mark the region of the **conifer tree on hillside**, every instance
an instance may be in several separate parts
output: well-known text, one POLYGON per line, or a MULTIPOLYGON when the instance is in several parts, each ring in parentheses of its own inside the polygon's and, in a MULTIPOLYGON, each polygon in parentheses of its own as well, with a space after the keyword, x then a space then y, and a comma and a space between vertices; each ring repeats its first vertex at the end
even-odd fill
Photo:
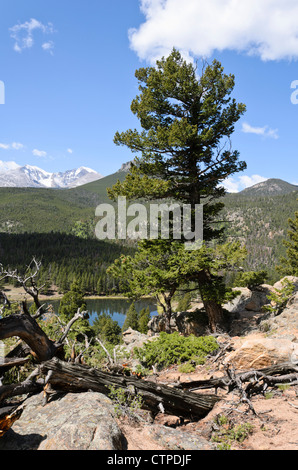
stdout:
MULTIPOLYGON (((75 280, 71 286, 70 290, 64 295, 60 302, 59 308, 58 312, 61 319, 64 323, 68 323, 75 315, 78 311, 79 308, 81 312, 86 310, 86 304, 83 293, 80 288, 77 282, 75 280)), ((74 327, 69 336, 71 339, 75 340, 80 337, 81 334, 89 336, 92 336, 92 329, 90 325, 87 317, 79 319, 74 326, 74 327)))
POLYGON ((283 242, 287 249, 287 258, 281 258, 281 264, 277 268, 278 272, 279 272, 283 275, 289 275, 298 276, 298 210, 295 213, 295 219, 289 219, 288 223, 289 225, 288 235, 288 239, 283 242))
POLYGON ((132 328, 134 330, 138 330, 138 320, 139 320, 137 311, 134 303, 132 303, 129 308, 127 312, 126 316, 122 329, 122 331, 126 331, 128 328, 132 328))
MULTIPOLYGON (((230 138, 234 130, 234 126, 245 110, 245 106, 230 97, 235 83, 234 76, 224 74, 223 67, 215 59, 211 65, 204 66, 200 77, 198 77, 196 66, 185 61, 177 50, 173 49, 172 54, 156 62, 156 67, 141 68, 136 71, 140 93, 132 102, 131 109, 140 121, 142 131, 130 129, 121 133, 117 132, 114 140, 117 145, 124 145, 138 155, 123 183, 119 181, 108 191, 110 198, 115 199, 119 196, 125 196, 132 200, 140 199, 153 200, 173 200, 183 204, 189 204, 194 214, 196 205, 204 203, 204 241, 206 245, 220 237, 223 231, 213 222, 224 205, 218 200, 226 193, 220 183, 229 176, 246 168, 246 164, 239 160, 239 152, 231 148, 230 138)), ((185 273, 185 280, 197 281, 209 320, 210 327, 213 331, 222 322, 223 314, 220 301, 223 297, 223 287, 220 277, 212 269, 209 262, 205 262, 204 253, 192 253, 198 263, 185 273)), ((141 242, 142 250, 163 249, 164 245, 159 245, 160 240, 149 240, 145 243, 141 242)), ((178 282, 183 283, 184 255, 179 260, 175 258, 175 268, 180 278, 178 282)))
POLYGON ((151 318, 150 311, 149 307, 145 308, 144 308, 139 312, 138 325, 138 331, 144 334, 147 334, 148 330, 148 324, 151 318))

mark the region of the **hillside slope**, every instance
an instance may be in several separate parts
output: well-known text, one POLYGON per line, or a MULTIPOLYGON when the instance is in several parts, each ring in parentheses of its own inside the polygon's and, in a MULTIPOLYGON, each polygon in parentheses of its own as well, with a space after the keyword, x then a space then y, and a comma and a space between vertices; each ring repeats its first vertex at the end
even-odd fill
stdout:
MULTIPOLYGON (((288 219, 293 216, 298 206, 297 202, 298 194, 297 187, 281 180, 271 179, 247 189, 239 193, 227 194, 224 198, 225 207, 220 216, 227 230, 226 235, 232 239, 236 239, 246 244, 248 251, 248 256, 245 268, 249 270, 268 269, 271 281, 277 280, 275 269, 280 257, 286 253, 282 241, 287 236, 288 224, 288 219)), ((111 202, 107 195, 107 188, 116 183, 118 179, 122 181, 126 176, 126 171, 120 171, 101 179, 76 188, 64 190, 33 188, 0 188, 0 232, 19 233, 29 232, 46 233, 53 231, 58 232, 70 233, 76 221, 91 221, 95 223, 95 209, 98 204, 111 202)))
POLYGON ((280 179, 272 179, 267 180, 263 182, 258 183, 250 187, 245 189, 239 193, 240 196, 249 197, 271 196, 288 194, 298 191, 298 186, 289 183, 280 179))
POLYGON ((245 244, 248 251, 248 256, 244 266, 248 270, 257 270, 266 269, 269 273, 270 277, 270 281, 277 281, 278 275, 274 268, 279 262, 280 257, 285 255, 286 251, 282 241, 287 237, 288 225, 288 219, 293 217, 298 205, 298 191, 286 194, 267 196, 269 195, 258 196, 251 193, 247 196, 244 192, 237 194, 233 194, 227 195, 224 199, 225 207, 221 214, 221 219, 228 221, 224 224, 226 228, 226 235, 228 239, 239 240, 245 244))

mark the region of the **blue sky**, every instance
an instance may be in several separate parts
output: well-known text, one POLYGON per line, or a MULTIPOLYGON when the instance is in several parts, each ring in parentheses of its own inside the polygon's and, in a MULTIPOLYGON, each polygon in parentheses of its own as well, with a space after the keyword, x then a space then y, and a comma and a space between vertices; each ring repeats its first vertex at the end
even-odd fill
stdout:
POLYGON ((116 147, 113 142, 114 133, 139 125, 129 108, 138 91, 134 73, 137 68, 154 64, 156 58, 168 53, 175 45, 189 61, 205 55, 210 62, 214 57, 221 61, 226 73, 233 73, 237 79, 233 97, 247 105, 247 112, 237 124, 232 143, 249 166, 244 173, 233 177, 226 183, 229 190, 236 191, 266 178, 279 178, 298 184, 297 164, 298 106, 295 102, 291 85, 298 77, 298 2, 294 0, 252 0, 248 3, 241 0, 121 0, 64 0, 59 2, 55 0, 6 0, 1 7, 0 24, 0 80, 5 84, 5 104, 0 104, 0 160, 35 165, 52 172, 87 166, 104 175, 112 173, 132 157, 128 149, 116 147))

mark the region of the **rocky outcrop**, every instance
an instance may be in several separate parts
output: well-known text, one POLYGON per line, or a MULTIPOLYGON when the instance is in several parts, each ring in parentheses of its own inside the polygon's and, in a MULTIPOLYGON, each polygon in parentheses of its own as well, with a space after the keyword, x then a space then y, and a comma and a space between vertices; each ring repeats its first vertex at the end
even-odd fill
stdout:
POLYGON ((252 290, 248 288, 244 288, 242 287, 233 289, 237 291, 241 293, 232 301, 224 304, 223 308, 227 311, 231 313, 239 313, 243 311, 249 311, 260 312, 264 306, 264 305, 268 304, 268 295, 274 290, 273 286, 264 284, 259 286, 252 290))
MULTIPOLYGON (((233 288, 240 293, 234 300, 223 305, 223 308, 226 313, 226 318, 230 335, 235 336, 247 333, 258 328, 259 323, 268 316, 264 310, 264 306, 269 304, 268 296, 274 291, 282 289, 284 280, 287 279, 294 284, 295 292, 298 292, 298 277, 291 276, 287 276, 272 286, 267 284, 263 284, 253 289, 242 287, 233 288)), ((184 335, 190 335, 201 336, 207 334, 208 324, 207 317, 204 311, 202 304, 198 304, 195 308, 186 312, 173 312, 170 324, 172 332, 177 331, 184 335)), ((149 330, 149 335, 156 335, 165 330, 165 319, 160 315, 152 318, 148 324, 149 330)), ((283 316, 280 316, 280 322, 279 326, 282 326, 282 319, 284 319, 284 327, 287 328, 286 319, 290 317, 290 312, 285 312, 283 316)))
POLYGON ((234 345, 235 351, 226 356, 225 363, 233 364, 235 368, 240 370, 259 369, 265 368, 275 364, 298 359, 298 343, 291 341, 288 339, 265 338, 261 336, 255 337, 253 336, 246 339, 239 339, 234 341, 234 345))
MULTIPOLYGON (((245 338, 234 338, 234 350, 230 355, 226 357, 226 361, 232 363, 235 367, 240 369, 261 368, 270 366, 277 363, 289 361, 298 361, 298 291, 289 300, 281 314, 277 315, 273 314, 263 314, 260 318, 259 329, 255 331, 255 335, 250 335, 245 338)), ((274 287, 280 290, 280 284, 278 283, 274 287)))
POLYGON ((130 328, 127 329, 127 330, 123 332, 122 337, 124 345, 123 347, 129 352, 132 352, 135 347, 142 347, 145 342, 149 340, 148 336, 130 328))
MULTIPOLYGON (((115 417, 114 406, 110 399, 100 393, 92 392, 84 393, 69 393, 64 396, 58 395, 47 404, 42 406, 43 397, 42 393, 27 399, 24 404, 24 410, 19 420, 15 422, 13 426, 0 440, 0 450, 110 450, 114 451, 129 450, 128 446, 131 432, 134 428, 123 426, 125 430, 121 430, 115 417)), ((146 448, 170 450, 214 450, 214 445, 208 441, 197 432, 193 433, 187 433, 158 424, 147 424, 141 428, 142 438, 147 440, 146 448)), ((136 440, 138 441, 139 432, 136 427, 136 440)), ((134 445, 138 448, 139 444, 135 441, 134 445)))
MULTIPOLYGON (((194 311, 184 312, 173 312, 170 322, 171 331, 173 332, 177 331, 185 335, 190 335, 201 336, 206 334, 206 329, 208 325, 206 314, 199 309, 194 311)), ((159 315, 152 318, 148 324, 149 334, 154 336, 165 330, 165 320, 163 316, 159 315)))
POLYGON ((0 440, 0 450, 124 450, 126 446, 126 440, 115 419, 114 406, 110 399, 100 393, 88 392, 87 393, 59 395, 57 399, 53 399, 46 405, 42 406, 43 395, 39 394, 26 400, 24 404, 24 410, 19 420, 14 423, 13 427, 0 440))
POLYGON ((273 288, 276 289, 281 290, 283 286, 284 281, 287 280, 293 284, 294 286, 294 293, 298 292, 298 277, 296 276, 287 276, 282 279, 274 284, 273 288))
POLYGON ((186 433, 178 429, 174 429, 164 426, 156 424, 157 425, 146 426, 144 429, 146 435, 148 435, 148 438, 154 441, 158 444, 163 446, 166 450, 192 450, 196 451, 203 450, 215 450, 215 445, 208 441, 204 438, 198 433, 186 433))
POLYGON ((265 333, 271 337, 279 338, 286 337, 292 341, 298 341, 298 291, 288 300, 287 304, 282 313, 276 316, 274 315, 270 315, 260 323, 260 329, 265 333))

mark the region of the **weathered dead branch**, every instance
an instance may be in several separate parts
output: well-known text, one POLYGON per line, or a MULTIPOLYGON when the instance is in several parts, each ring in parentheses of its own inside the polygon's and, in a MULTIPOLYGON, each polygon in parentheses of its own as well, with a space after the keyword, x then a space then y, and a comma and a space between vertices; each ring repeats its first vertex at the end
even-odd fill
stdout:
POLYGON ((210 380, 201 380, 178 384, 178 387, 186 390, 193 391, 203 389, 222 388, 231 390, 236 387, 235 379, 240 379, 243 383, 248 382, 252 383, 254 380, 258 382, 262 379, 266 383, 273 386, 288 381, 292 385, 296 384, 293 382, 298 379, 298 364, 291 362, 284 362, 279 364, 273 365, 267 368, 259 369, 253 369, 249 371, 244 371, 237 374, 236 373, 233 381, 228 374, 221 377, 209 379, 210 380))
POLYGON ((48 375, 47 381, 55 390, 67 392, 81 392, 90 390, 97 391, 106 395, 110 393, 109 386, 114 386, 125 390, 131 394, 132 390, 142 397, 143 407, 155 414, 159 413, 161 403, 165 413, 170 414, 174 414, 182 418, 200 419, 207 414, 220 399, 215 395, 200 394, 180 390, 164 385, 157 384, 130 376, 125 376, 107 372, 77 364, 67 363, 56 358, 54 358, 40 365, 41 372, 45 374, 51 371, 50 377, 48 375))

